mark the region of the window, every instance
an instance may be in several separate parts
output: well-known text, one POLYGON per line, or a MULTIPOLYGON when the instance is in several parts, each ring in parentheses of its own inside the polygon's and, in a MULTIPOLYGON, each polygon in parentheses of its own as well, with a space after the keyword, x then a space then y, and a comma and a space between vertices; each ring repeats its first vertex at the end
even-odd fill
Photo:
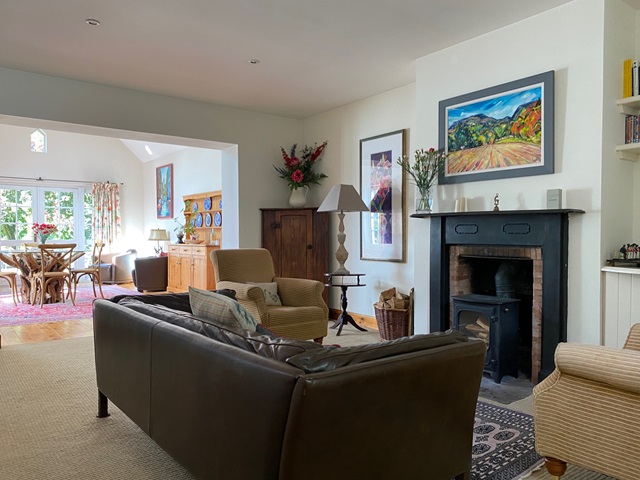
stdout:
POLYGON ((92 218, 92 196, 89 188, 72 188, 16 186, 0 186, 0 247, 4 250, 20 249, 21 243, 35 241, 31 227, 33 223, 50 223, 56 225, 58 229, 50 238, 54 240, 77 243, 77 250, 90 250, 93 244, 91 228, 92 218))
POLYGON ((31 151, 38 153, 47 153, 47 135, 42 129, 38 129, 31 133, 31 151))

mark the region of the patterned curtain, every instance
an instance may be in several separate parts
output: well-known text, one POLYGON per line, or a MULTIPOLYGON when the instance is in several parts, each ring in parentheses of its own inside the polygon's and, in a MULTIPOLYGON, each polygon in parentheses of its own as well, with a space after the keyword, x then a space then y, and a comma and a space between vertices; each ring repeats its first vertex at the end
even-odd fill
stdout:
POLYGON ((93 202, 93 237, 94 241, 102 241, 103 243, 112 244, 114 240, 120 235, 120 211, 119 184, 105 183, 94 183, 92 188, 93 202))

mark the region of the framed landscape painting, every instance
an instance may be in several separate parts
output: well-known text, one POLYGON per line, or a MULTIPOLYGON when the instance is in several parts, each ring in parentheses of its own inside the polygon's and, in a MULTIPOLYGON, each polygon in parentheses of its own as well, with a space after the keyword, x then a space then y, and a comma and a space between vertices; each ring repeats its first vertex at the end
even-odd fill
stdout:
POLYGON ((156 167, 156 201, 157 219, 167 219, 173 217, 173 175, 172 164, 156 167))
POLYGON ((544 73, 441 101, 439 105, 439 146, 448 156, 444 171, 439 178, 439 184, 456 183, 554 173, 554 71, 544 73))
POLYGON ((361 259, 366 260, 405 262, 405 179, 404 170, 395 162, 405 154, 405 129, 394 132, 360 140, 360 170, 361 196, 370 211, 361 213, 361 259))

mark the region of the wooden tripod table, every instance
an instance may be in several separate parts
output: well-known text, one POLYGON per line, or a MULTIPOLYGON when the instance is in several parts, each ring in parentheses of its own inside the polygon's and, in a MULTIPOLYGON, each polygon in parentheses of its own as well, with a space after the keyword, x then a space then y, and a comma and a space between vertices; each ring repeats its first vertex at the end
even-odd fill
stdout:
POLYGON ((347 311, 348 300, 347 299, 347 291, 349 287, 362 287, 367 285, 361 282, 361 277, 365 276, 365 274, 356 274, 328 273, 324 275, 327 279, 325 285, 331 287, 341 287, 341 300, 342 312, 335 323, 329 328, 339 328, 335 336, 340 336, 343 326, 350 324, 360 331, 367 331, 366 329, 357 324, 351 315, 347 311))

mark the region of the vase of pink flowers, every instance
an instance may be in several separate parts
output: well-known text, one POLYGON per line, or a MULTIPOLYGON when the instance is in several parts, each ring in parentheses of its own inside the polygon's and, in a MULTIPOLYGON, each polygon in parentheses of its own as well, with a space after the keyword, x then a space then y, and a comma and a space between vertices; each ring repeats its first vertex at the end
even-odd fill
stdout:
POLYGON ((296 152, 297 144, 293 145, 289 152, 285 151, 281 146, 282 157, 284 162, 284 166, 274 166, 280 177, 286 180, 291 190, 289 204, 295 208, 300 208, 305 206, 307 193, 311 184, 320 184, 320 180, 328 177, 325 174, 313 171, 315 165, 319 160, 327 143, 326 141, 319 145, 316 144, 312 147, 304 145, 298 156, 296 152))
POLYGON ((51 234, 56 233, 57 229, 56 225, 52 224, 40 223, 34 223, 32 226, 32 230, 34 235, 34 239, 38 241, 39 244, 44 244, 51 234))

